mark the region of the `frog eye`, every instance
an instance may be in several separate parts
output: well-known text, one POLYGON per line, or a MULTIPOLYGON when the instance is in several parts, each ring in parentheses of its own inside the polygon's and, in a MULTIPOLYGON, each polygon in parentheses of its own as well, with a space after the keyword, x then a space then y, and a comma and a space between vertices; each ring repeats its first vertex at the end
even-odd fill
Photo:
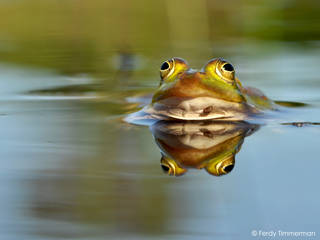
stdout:
POLYGON ((230 63, 226 62, 224 62, 223 64, 222 62, 220 69, 217 69, 222 76, 224 78, 228 80, 233 80, 235 76, 235 73, 234 68, 230 63))
POLYGON ((225 59, 221 58, 214 58, 216 59, 212 59, 205 65, 204 70, 209 76, 213 78, 217 78, 229 84, 232 84, 232 86, 235 82, 235 72, 234 68, 231 63, 227 62, 225 59))
POLYGON ((234 164, 232 164, 224 166, 222 170, 224 173, 228 173, 231 172, 234 167, 234 164))
POLYGON ((233 72, 234 70, 233 66, 229 63, 227 63, 223 65, 222 68, 223 70, 229 72, 233 72))
POLYGON ((164 82, 171 82, 175 80, 177 76, 178 76, 184 72, 189 69, 189 66, 185 60, 181 58, 173 57, 175 58, 173 58, 162 63, 161 67, 160 68, 160 76, 161 78, 160 85, 164 82))
POLYGON ((169 69, 170 66, 168 62, 166 60, 161 66, 161 70, 163 71, 169 69))
POLYGON ((171 176, 180 176, 184 174, 187 170, 187 169, 180 167, 174 160, 163 155, 160 161, 161 167, 164 173, 171 176))
POLYGON ((207 172, 211 174, 217 176, 221 176, 230 173, 233 169, 235 165, 235 156, 234 154, 230 154, 232 155, 226 157, 226 158, 221 160, 217 162, 218 161, 209 162, 205 168, 207 172))
POLYGON ((168 61, 163 62, 160 68, 160 73, 161 79, 163 79, 169 76, 173 73, 174 69, 174 62, 172 60, 168 60, 168 61))
POLYGON ((161 164, 161 169, 162 167, 163 172, 170 175, 170 170, 169 166, 165 165, 166 164, 161 164))

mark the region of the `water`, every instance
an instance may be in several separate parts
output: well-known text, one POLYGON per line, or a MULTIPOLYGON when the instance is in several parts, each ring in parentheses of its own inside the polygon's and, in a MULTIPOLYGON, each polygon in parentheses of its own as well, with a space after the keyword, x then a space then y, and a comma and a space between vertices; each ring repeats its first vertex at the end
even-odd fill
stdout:
MULTIPOLYGON (((0 151, 2 158, 0 173, 0 239, 94 239, 245 239, 264 238, 261 231, 275 231, 277 236, 272 239, 317 239, 319 235, 320 195, 318 188, 320 162, 318 152, 320 125, 306 125, 302 127, 281 124, 292 122, 320 122, 319 33, 310 24, 316 22, 318 14, 309 14, 320 9, 308 0, 300 7, 300 1, 278 1, 267 6, 247 1, 230 1, 239 11, 207 1, 190 1, 189 6, 180 6, 177 1, 166 1, 152 4, 141 0, 127 6, 109 1, 80 2, 76 4, 70 0, 62 7, 57 1, 38 3, 34 1, 2 1, 0 11, 5 21, 1 21, 0 40, 0 151), (230 136, 214 132, 220 125, 190 126, 190 138, 168 138, 174 146, 184 141, 205 148, 210 145, 209 155, 214 152, 214 143, 229 137, 232 141, 223 148, 241 148, 235 157, 234 167, 230 173, 219 177, 210 174, 204 169, 189 168, 181 177, 167 176, 161 167, 160 139, 166 139, 166 132, 157 132, 156 126, 139 126, 124 122, 124 118, 147 103, 159 80, 158 72, 162 61, 174 56, 185 57, 193 68, 201 68, 211 57, 223 56, 232 62, 243 84, 260 88, 272 99, 305 102, 308 107, 284 109, 280 112, 269 114, 256 125, 232 131, 233 126, 228 126, 230 136), (316 232, 314 237, 281 237, 279 232, 316 232), (175 15, 186 22, 175 21, 175 15), (254 237, 252 231, 256 231, 261 237, 254 237)), ((177 133, 183 128, 179 124, 172 127, 177 133)))
MULTIPOLYGON (((317 151, 320 128, 316 126, 297 127, 280 125, 280 121, 315 121, 319 119, 319 101, 313 82, 300 82, 281 93, 285 80, 277 84, 266 83, 265 92, 277 95, 282 99, 305 101, 310 103, 311 107, 290 110, 279 115, 277 120, 270 119, 267 124, 245 139, 242 147, 235 160, 235 166, 230 174, 219 177, 211 176, 204 170, 191 169, 180 178, 165 175, 160 166, 160 152, 155 143, 148 127, 130 125, 121 120, 126 113, 138 108, 125 101, 127 95, 135 96, 141 89, 111 91, 115 97, 110 99, 107 92, 97 92, 88 87, 88 91, 61 92, 55 89, 75 83, 61 76, 45 71, 30 70, 6 65, 1 75, 1 79, 12 79, 2 88, 1 113, 1 151, 3 158, 0 189, 2 197, 0 207, 3 216, 0 220, 2 239, 61 239, 65 238, 106 239, 181 239, 226 239, 251 238, 251 230, 276 231, 315 231, 319 230, 318 214, 320 214, 318 205, 320 197, 317 187, 319 161, 317 151), (300 84, 305 86, 294 94, 292 89, 300 84), (299 92, 309 93, 303 99, 299 92), (37 89, 54 89, 45 91, 37 89)), ((253 84, 256 73, 247 72, 248 82, 253 84)), ((270 76, 278 74, 271 72, 270 76)), ((84 90, 86 85, 80 85, 84 90)))

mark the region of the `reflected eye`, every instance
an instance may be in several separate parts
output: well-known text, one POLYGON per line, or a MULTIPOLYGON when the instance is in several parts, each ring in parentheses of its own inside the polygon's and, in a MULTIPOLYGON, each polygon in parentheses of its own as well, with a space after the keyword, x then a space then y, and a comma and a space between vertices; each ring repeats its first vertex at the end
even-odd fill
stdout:
POLYGON ((161 166, 162 170, 166 173, 168 173, 170 169, 169 168, 167 165, 161 164, 161 166))
POLYGON ((205 168, 207 172, 211 174, 217 176, 221 176, 230 173, 233 169, 235 165, 235 154, 230 154, 230 155, 218 161, 212 161, 214 162, 209 161, 209 162, 205 168))
POLYGON ((164 173, 171 176, 180 176, 184 174, 187 170, 187 169, 180 167, 173 159, 163 156, 162 155, 160 162, 161 167, 164 173))
POLYGON ((230 165, 228 165, 223 168, 223 170, 226 174, 227 173, 231 172, 234 167, 234 165, 232 164, 230 165))

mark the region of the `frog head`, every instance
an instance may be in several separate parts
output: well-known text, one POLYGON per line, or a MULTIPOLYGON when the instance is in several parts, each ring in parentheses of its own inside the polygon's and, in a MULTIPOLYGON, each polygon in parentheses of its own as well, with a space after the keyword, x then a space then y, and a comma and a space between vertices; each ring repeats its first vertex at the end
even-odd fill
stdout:
POLYGON ((164 62, 160 68, 160 76, 161 78, 159 86, 152 99, 151 108, 153 113, 171 118, 187 120, 221 119, 232 120, 242 120, 255 110, 247 102, 241 91, 242 85, 235 75, 235 70, 231 63, 221 58, 217 58, 210 60, 200 71, 191 69, 186 61, 180 58, 173 58, 164 62))

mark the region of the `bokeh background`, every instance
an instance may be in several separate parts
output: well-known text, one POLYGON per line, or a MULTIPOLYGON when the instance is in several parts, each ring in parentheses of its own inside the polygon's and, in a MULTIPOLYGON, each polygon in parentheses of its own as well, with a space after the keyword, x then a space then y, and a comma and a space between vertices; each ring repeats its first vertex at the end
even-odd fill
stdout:
POLYGON ((299 0, 255 1, 245 0, 239 1, 193 0, 185 2, 179 0, 151 1, 144 0, 124 1, 74 1, 68 0, 63 2, 58 0, 42 1, 31 0, 21 1, 1 1, 1 15, 0 56, 2 61, 31 67, 52 69, 62 74, 71 75, 86 73, 112 83, 110 75, 115 72, 113 58, 119 54, 128 54, 138 57, 136 65, 131 66, 137 68, 133 75, 144 77, 153 73, 157 70, 161 61, 171 56, 180 56, 187 59, 198 68, 209 58, 220 56, 230 58, 240 55, 250 59, 254 56, 267 57, 285 47, 296 47, 306 51, 314 50, 318 45, 317 41, 320 37, 319 25, 320 19, 319 14, 320 2, 309 0, 303 1, 299 0), (246 48, 254 46, 254 50, 246 48))
POLYGON ((232 62, 242 83, 260 88, 273 99, 309 102, 313 107, 286 112, 283 121, 319 121, 320 85, 318 70, 320 62, 320 2, 309 0, 188 0, 168 0, 158 1, 142 0, 120 1, 98 0, 89 1, 81 0, 0 0, 0 152, 2 157, 0 171, 0 239, 15 239, 251 239, 251 230, 316 231, 320 229, 318 218, 320 197, 317 184, 320 164, 318 160, 319 126, 310 126, 300 129, 290 126, 282 126, 272 121, 247 139, 236 159, 236 167, 230 174, 219 178, 200 170, 191 171, 179 178, 172 178, 162 173, 160 166, 160 155, 148 127, 134 126, 120 121, 126 114, 138 110, 139 106, 131 99, 153 91, 158 85, 160 64, 173 56, 185 58, 193 68, 200 68, 212 57, 224 57, 232 62))

